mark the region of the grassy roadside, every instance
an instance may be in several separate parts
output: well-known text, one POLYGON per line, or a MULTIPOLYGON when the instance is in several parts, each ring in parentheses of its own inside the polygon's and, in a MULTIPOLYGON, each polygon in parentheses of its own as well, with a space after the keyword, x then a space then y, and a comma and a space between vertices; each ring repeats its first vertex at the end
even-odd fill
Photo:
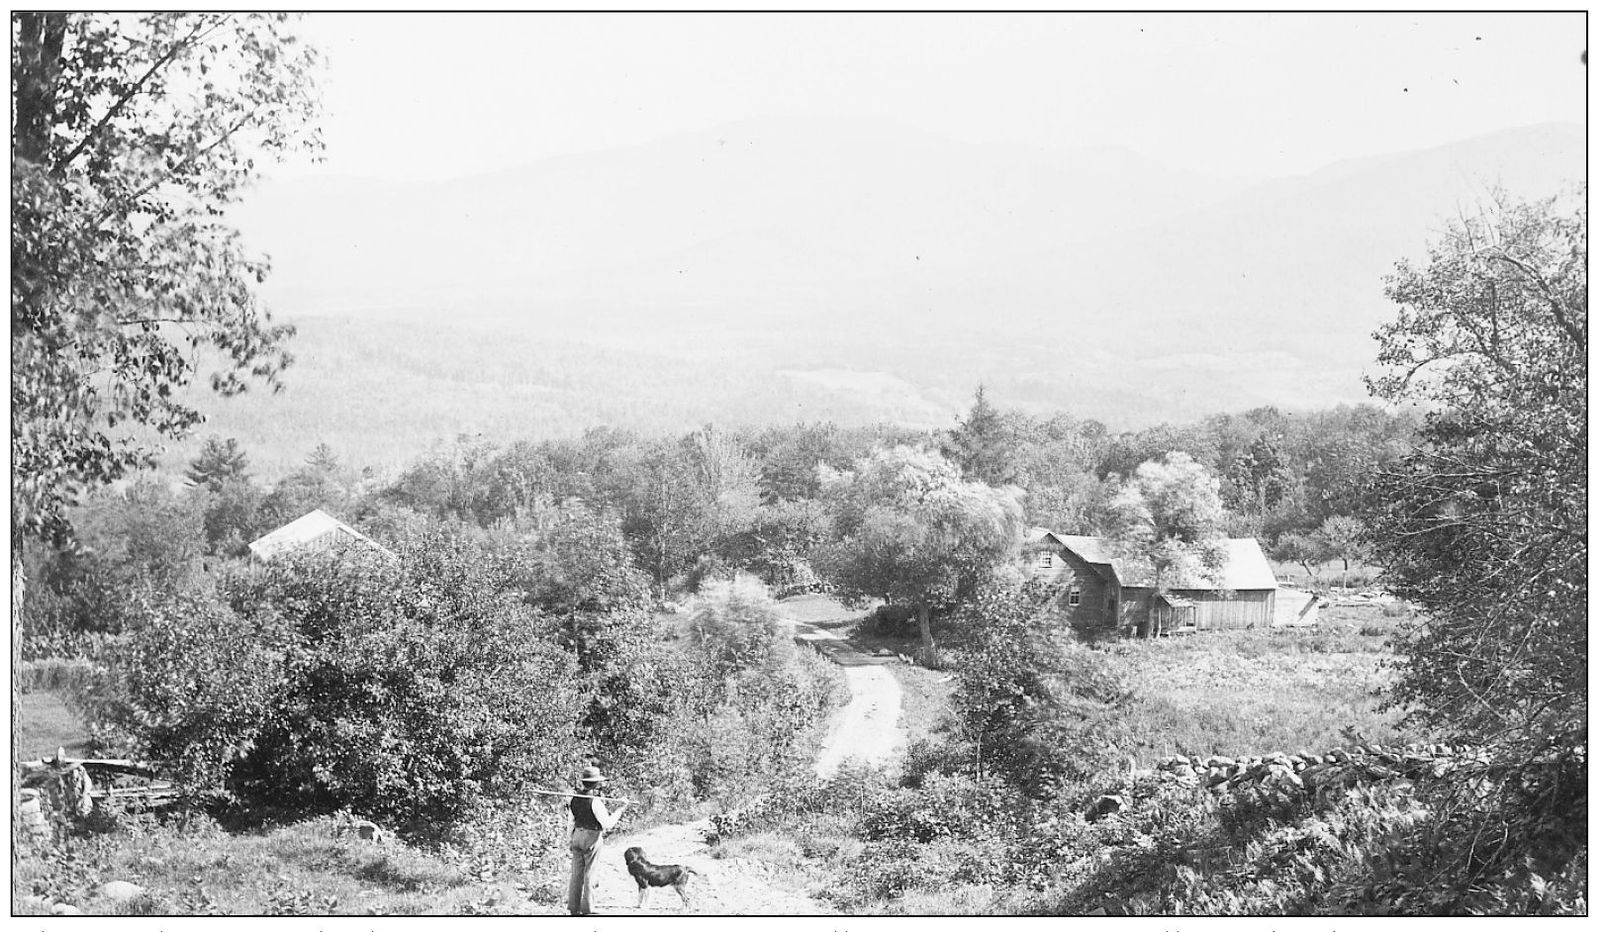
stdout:
POLYGON ((117 833, 76 838, 51 851, 19 843, 13 857, 13 913, 23 915, 48 914, 48 903, 68 903, 88 914, 139 915, 276 915, 559 914, 561 900, 556 885, 563 874, 557 849, 519 870, 500 870, 470 857, 455 858, 414 848, 392 840, 373 842, 357 837, 349 819, 338 814, 249 834, 229 833, 202 816, 159 824, 150 819, 126 819, 117 833), (134 883, 145 891, 131 900, 115 902, 97 894, 101 885, 118 880, 134 883))

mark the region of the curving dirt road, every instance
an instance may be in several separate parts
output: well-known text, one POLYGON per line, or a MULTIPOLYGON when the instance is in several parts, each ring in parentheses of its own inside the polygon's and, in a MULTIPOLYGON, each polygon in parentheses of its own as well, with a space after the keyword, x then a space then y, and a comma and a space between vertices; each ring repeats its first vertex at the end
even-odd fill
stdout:
MULTIPOLYGON (((595 870, 594 904, 603 915, 680 914, 682 905, 672 889, 650 891, 646 908, 636 910, 637 889, 624 868, 623 851, 630 846, 641 846, 651 862, 685 864, 700 874, 687 886, 692 912, 707 915, 811 915, 831 913, 831 908, 773 877, 766 862, 744 858, 713 858, 703 839, 708 820, 660 826, 609 838, 595 870)), ((889 763, 905 738, 898 724, 902 695, 899 685, 880 660, 855 651, 842 640, 787 611, 797 640, 811 645, 844 668, 850 693, 850 700, 836 715, 816 762, 816 773, 827 777, 847 760, 855 759, 873 763, 889 763)), ((810 615, 819 615, 823 603, 812 603, 810 615)))

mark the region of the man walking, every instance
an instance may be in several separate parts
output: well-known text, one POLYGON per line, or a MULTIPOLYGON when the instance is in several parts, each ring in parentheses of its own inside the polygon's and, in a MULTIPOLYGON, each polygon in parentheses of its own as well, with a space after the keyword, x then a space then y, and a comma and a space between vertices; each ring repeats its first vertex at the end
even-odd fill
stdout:
POLYGON ((614 827, 628 803, 623 803, 615 813, 609 813, 605 803, 598 796, 606 782, 597 766, 588 766, 582 770, 579 793, 570 800, 570 812, 573 822, 570 844, 572 863, 568 892, 568 907, 570 914, 579 916, 592 915, 591 898, 591 872, 602 846, 603 835, 614 827))

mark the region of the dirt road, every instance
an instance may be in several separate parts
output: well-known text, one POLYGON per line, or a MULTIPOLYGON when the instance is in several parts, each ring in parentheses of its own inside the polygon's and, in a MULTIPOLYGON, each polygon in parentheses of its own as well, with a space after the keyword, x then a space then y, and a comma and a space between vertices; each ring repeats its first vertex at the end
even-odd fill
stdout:
MULTIPOLYGON (((609 838, 595 872, 594 904, 602 915, 678 914, 683 907, 672 889, 652 890, 645 909, 636 910, 637 889, 624 868, 623 851, 639 845, 653 862, 686 864, 702 875, 688 885, 692 913, 707 915, 812 915, 832 912, 829 907, 772 876, 766 862, 745 858, 713 858, 702 839, 708 820, 671 824, 609 838)), ((874 763, 889 762, 904 740, 898 724, 902 694, 897 681, 878 659, 856 652, 842 640, 806 621, 836 604, 816 599, 799 611, 788 611, 796 639, 810 644, 844 667, 851 700, 838 712, 817 759, 816 773, 827 777, 847 760, 856 759, 874 763)))

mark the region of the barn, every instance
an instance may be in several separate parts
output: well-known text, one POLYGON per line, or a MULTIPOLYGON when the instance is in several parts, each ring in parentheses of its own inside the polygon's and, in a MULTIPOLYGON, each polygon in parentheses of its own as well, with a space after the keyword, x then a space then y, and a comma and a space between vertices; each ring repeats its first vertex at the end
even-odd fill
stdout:
POLYGON ((1036 531, 1026 547, 1031 577, 1050 585, 1070 624, 1088 628, 1113 628, 1127 634, 1149 631, 1163 634, 1270 626, 1277 622, 1278 581, 1255 538, 1224 538, 1225 562, 1219 579, 1200 577, 1185 579, 1162 595, 1155 592, 1146 563, 1122 556, 1113 540, 1036 531))
POLYGON ((393 558, 394 554, 367 536, 320 509, 315 510, 257 539, 248 545, 253 558, 267 562, 294 551, 309 550, 334 551, 355 548, 393 558))

